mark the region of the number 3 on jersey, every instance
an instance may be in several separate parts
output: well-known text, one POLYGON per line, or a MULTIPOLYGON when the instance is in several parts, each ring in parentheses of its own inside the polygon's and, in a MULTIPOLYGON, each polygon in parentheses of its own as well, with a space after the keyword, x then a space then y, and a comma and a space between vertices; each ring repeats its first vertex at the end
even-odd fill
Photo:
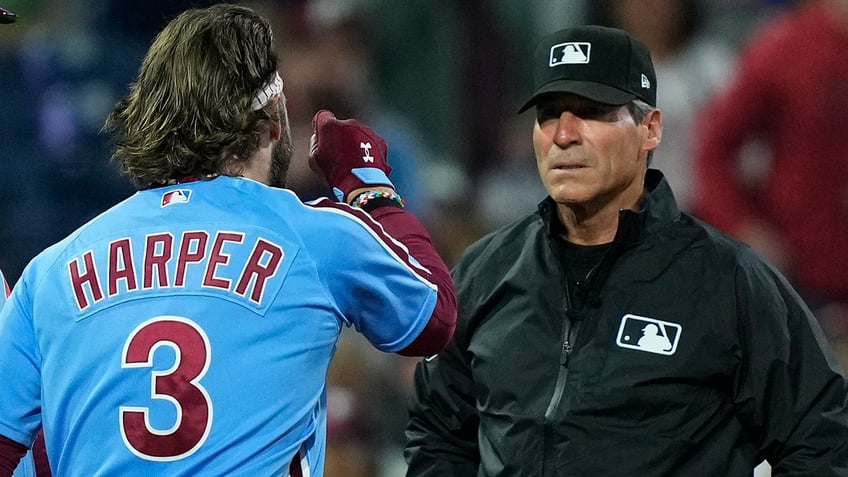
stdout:
POLYGON ((161 371, 151 371, 151 399, 167 400, 176 407, 176 420, 170 429, 157 429, 151 425, 149 416, 150 409, 146 407, 120 406, 120 427, 124 442, 134 454, 146 460, 159 461, 171 461, 184 458, 194 453, 205 441, 211 428, 213 413, 213 407, 208 393, 199 382, 208 369, 211 359, 211 349, 207 335, 197 323, 186 318, 173 316, 160 316, 142 323, 129 336, 123 349, 122 368, 153 368, 155 352, 161 347, 171 347, 176 357, 172 368, 161 371))

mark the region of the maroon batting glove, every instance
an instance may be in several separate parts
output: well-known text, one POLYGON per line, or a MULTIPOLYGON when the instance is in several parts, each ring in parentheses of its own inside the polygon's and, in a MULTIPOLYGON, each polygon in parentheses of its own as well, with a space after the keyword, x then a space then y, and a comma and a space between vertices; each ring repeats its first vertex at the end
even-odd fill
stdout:
POLYGON ((311 138, 309 161, 310 169, 323 176, 332 189, 338 201, 346 202, 348 196, 353 190, 376 186, 395 187, 389 179, 392 170, 387 161, 387 146, 385 141, 370 128, 353 119, 339 120, 329 110, 321 110, 313 117, 313 134, 311 138))

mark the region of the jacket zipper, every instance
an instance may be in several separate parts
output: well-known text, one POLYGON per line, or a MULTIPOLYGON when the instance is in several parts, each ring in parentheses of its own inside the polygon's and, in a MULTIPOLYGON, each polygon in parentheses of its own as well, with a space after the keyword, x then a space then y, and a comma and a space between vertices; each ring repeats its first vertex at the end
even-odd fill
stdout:
MULTIPOLYGON (((570 292, 570 288, 567 278, 564 284, 565 296, 564 317, 562 341, 560 356, 560 364, 554 392, 545 412, 544 421, 546 426, 552 426, 551 417, 561 401, 568 375, 568 363, 574 340, 573 331, 573 324, 571 316, 573 307, 570 292)), ((590 280, 595 272, 599 265, 595 265, 587 274, 585 278, 586 283, 591 283, 590 280)))
POLYGON ((552 415, 558 406, 563 394, 568 374, 568 365, 569 355, 571 351, 571 331, 572 327, 570 318, 566 317, 563 328, 563 337, 560 355, 560 364, 553 395, 546 409, 544 417, 546 425, 550 425, 552 415))
MULTIPOLYGON (((543 475, 555 475, 557 462, 551 460, 554 456, 553 441, 553 427, 556 421, 553 417, 562 400, 569 372, 568 368, 570 356, 575 338, 574 324, 572 318, 572 305, 569 282, 566 278, 564 285, 565 299, 562 341, 557 378, 553 394, 544 414, 544 421, 545 431, 544 435, 543 475)), ((590 283, 591 278, 598 268, 600 264, 593 267, 585 276, 586 283, 590 283)))
POLYGON ((542 463, 542 475, 554 475, 556 467, 556 462, 552 460, 555 456, 553 442, 553 427, 556 421, 553 417, 562 399, 568 376, 568 363, 573 341, 572 331, 573 327, 570 315, 571 303, 567 281, 565 287, 565 300, 562 341, 557 377, 553 394, 544 414, 543 456, 542 463))

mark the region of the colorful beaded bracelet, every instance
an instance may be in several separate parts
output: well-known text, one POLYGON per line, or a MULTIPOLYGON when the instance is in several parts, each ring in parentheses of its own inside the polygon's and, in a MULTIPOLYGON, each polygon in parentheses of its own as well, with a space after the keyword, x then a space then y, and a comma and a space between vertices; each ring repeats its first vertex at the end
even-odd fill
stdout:
POLYGON ((360 194, 349 204, 354 207, 361 208, 366 205, 369 201, 380 198, 388 199, 397 202, 401 207, 405 207, 405 201, 396 192, 374 191, 368 191, 360 194))

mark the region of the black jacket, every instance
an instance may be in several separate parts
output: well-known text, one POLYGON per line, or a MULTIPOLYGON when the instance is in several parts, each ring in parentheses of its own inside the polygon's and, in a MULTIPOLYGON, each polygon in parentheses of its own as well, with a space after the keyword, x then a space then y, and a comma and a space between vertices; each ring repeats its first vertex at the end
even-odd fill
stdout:
POLYGON ((679 210, 660 172, 649 169, 641 212, 621 210, 616 238, 601 263, 590 272, 581 291, 583 306, 572 305, 551 224, 556 220, 555 205, 548 197, 537 213, 489 235, 470 247, 455 269, 460 321, 453 341, 443 353, 418 364, 405 452, 411 476, 469 477, 574 476, 751 476, 753 467, 767 458, 775 475, 814 476, 848 475, 848 417, 845 380, 814 317, 782 276, 746 246, 679 210))

